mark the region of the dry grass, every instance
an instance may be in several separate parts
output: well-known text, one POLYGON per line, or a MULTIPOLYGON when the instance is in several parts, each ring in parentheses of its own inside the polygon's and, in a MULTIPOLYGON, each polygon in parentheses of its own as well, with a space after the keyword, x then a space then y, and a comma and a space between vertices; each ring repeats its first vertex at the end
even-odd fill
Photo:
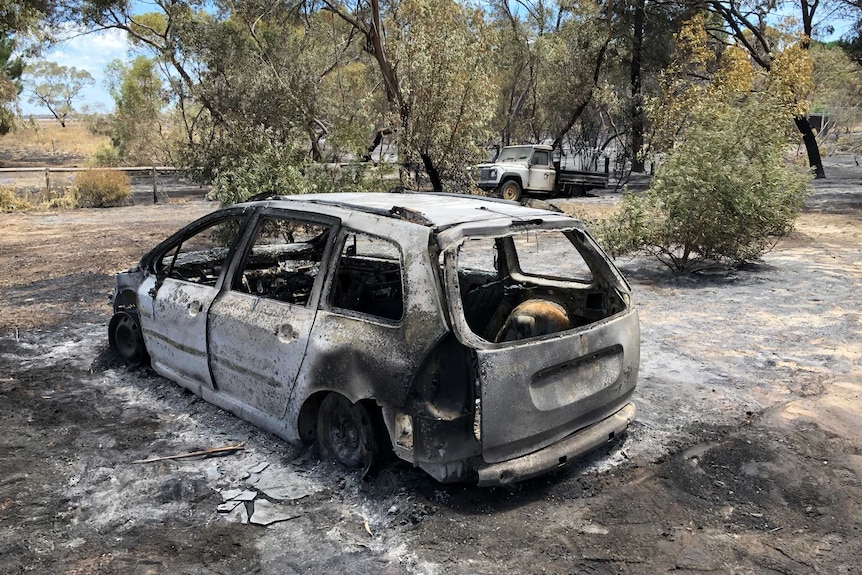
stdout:
POLYGON ((74 178, 75 185, 77 189, 81 205, 91 207, 109 207, 123 205, 131 198, 131 186, 129 177, 123 172, 107 170, 94 169, 77 173, 74 178))
POLYGON ((22 192, 3 186, 0 190, 0 212, 6 212, 59 209, 72 209, 81 207, 81 198, 76 188, 72 187, 35 192, 27 191, 22 192))
POLYGON ((23 121, 16 130, 0 138, 0 157, 4 166, 14 166, 71 165, 80 163, 92 155, 100 146, 110 144, 109 137, 91 134, 86 121, 67 121, 65 129, 55 120, 38 119, 31 122, 23 121))

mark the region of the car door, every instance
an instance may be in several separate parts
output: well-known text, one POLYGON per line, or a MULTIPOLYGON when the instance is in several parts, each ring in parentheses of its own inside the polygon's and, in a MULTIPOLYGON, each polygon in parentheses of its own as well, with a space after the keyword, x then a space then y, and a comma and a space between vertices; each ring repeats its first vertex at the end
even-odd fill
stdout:
POLYGON ((207 314, 218 293, 229 257, 246 217, 245 212, 233 212, 204 220, 167 241, 165 247, 157 250, 148 263, 150 273, 138 288, 138 309, 147 349, 154 369, 163 375, 200 394, 201 387, 208 388, 212 386, 207 356, 207 314))
POLYGON ((551 153, 547 150, 534 150, 530 163, 527 189, 538 191, 545 191, 549 192, 553 190, 555 179, 555 172, 551 163, 551 153))
POLYGON ((208 325, 209 333, 210 367, 218 394, 223 395, 233 411, 241 410, 243 417, 278 433, 276 421, 283 416, 297 374, 302 363, 317 308, 327 256, 337 228, 337 220, 272 212, 261 214, 251 241, 230 281, 211 306, 208 325))

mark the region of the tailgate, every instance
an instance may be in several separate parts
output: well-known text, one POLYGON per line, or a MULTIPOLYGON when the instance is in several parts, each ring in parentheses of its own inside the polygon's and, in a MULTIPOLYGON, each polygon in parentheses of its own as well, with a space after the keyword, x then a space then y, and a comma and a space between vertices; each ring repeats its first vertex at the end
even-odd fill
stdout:
POLYGON ((639 327, 636 309, 632 309, 581 329, 535 339, 475 350, 477 356, 481 403, 481 438, 484 460, 488 463, 495 463, 530 453, 554 443, 578 430, 604 419, 622 407, 632 394, 636 383, 639 360, 639 327))

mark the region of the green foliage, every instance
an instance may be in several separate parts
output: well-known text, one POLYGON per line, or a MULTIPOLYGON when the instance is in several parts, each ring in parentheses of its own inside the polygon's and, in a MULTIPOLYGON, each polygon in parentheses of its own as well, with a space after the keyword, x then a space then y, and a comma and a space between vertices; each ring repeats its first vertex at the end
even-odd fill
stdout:
POLYGON ((781 123, 783 118, 765 102, 751 100, 741 105, 733 106, 712 100, 691 110, 687 137, 672 149, 660 167, 650 189, 642 195, 626 194, 620 213, 602 224, 599 231, 610 253, 615 255, 639 251, 650 253, 675 271, 688 270, 715 263, 738 265, 756 260, 791 230, 796 215, 802 206, 810 174, 789 164, 785 156, 787 137, 781 123))
POLYGON ((14 128, 16 117, 14 106, 22 89, 20 78, 23 72, 23 62, 20 57, 12 58, 16 43, 14 38, 8 37, 0 37, 0 136, 8 133, 14 128))
POLYGON ((492 47, 495 42, 494 31, 486 23, 480 10, 449 0, 403 0, 394 14, 389 37, 392 64, 397 71, 400 84, 400 124, 397 136, 399 154, 408 161, 424 163, 426 169, 436 169, 441 178, 464 179, 461 173, 472 163, 485 155, 479 145, 491 138, 490 123, 495 108, 494 99, 497 89, 494 75, 487 72, 492 69, 492 47))
MULTIPOLYGON (((786 156, 792 133, 792 119, 806 103, 799 97, 807 88, 803 52, 790 48, 776 58, 777 63, 770 74, 757 74, 741 50, 731 49, 720 55, 714 79, 699 85, 682 84, 678 76, 668 77, 664 100, 654 108, 659 141, 670 149, 659 167, 650 189, 642 195, 626 194, 619 214, 602 224, 598 232, 613 255, 641 251, 649 253, 674 270, 689 270, 712 264, 738 265, 756 260, 791 230, 796 215, 801 208, 811 174, 789 164, 786 156)), ((703 43, 702 25, 683 29, 681 36, 682 57, 674 64, 677 70, 708 67, 710 56, 703 43)))
POLYGON ((303 193, 355 192, 384 191, 393 185, 388 177, 394 171, 383 166, 373 167, 366 163, 330 164, 308 163, 302 151, 289 145, 275 146, 265 138, 257 138, 254 150, 224 160, 216 173, 209 199, 218 201, 224 206, 238 203, 258 194, 269 193, 277 195, 289 195, 303 193))
POLYGON ((87 160, 87 164, 90 166, 99 168, 112 167, 118 167, 121 163, 121 159, 119 151, 116 147, 107 145, 100 145, 92 155, 87 160))
POLYGON ((165 132, 162 111, 168 104, 168 97, 156 68, 156 61, 138 55, 129 65, 116 61, 109 63, 107 73, 110 92, 115 102, 115 111, 111 116, 108 130, 113 146, 116 150, 116 165, 123 163, 129 165, 155 165, 167 163, 168 153, 166 147, 172 139, 165 132))
POLYGON ((394 177, 396 171, 392 166, 382 165, 374 167, 367 163, 354 162, 346 164, 312 164, 307 167, 305 174, 309 190, 318 193, 347 192, 384 192, 392 188, 397 181, 394 177))
POLYGON ((246 143, 252 143, 253 147, 243 152, 235 149, 233 156, 225 156, 216 170, 212 188, 208 198, 219 201, 223 207, 241 202, 257 194, 268 193, 288 195, 310 191, 300 168, 303 164, 302 155, 295 147, 288 145, 277 146, 261 135, 254 139, 241 139, 246 143))
POLYGON ((829 47, 815 42, 809 50, 814 61, 814 77, 815 89, 812 110, 826 114, 826 122, 817 137, 822 142, 828 139, 830 145, 842 135, 851 134, 862 121, 862 109, 859 104, 862 100, 862 65, 852 60, 845 51, 837 47, 829 47), (831 134, 834 138, 828 138, 831 134))
POLYGON ((131 198, 131 189, 129 177, 123 171, 93 169, 75 174, 74 182, 80 199, 80 204, 85 207, 109 207, 123 205, 131 198))

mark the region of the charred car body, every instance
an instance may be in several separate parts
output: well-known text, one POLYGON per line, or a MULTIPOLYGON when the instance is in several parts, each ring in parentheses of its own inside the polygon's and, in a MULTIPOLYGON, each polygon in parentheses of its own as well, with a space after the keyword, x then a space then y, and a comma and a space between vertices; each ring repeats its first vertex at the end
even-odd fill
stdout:
POLYGON ((109 336, 112 347, 131 365, 149 360, 154 370, 207 400, 293 443, 313 443, 346 465, 366 465, 374 455, 390 451, 441 481, 475 481, 486 486, 522 480, 555 468, 619 435, 634 418, 633 394, 639 363, 639 325, 626 282, 578 221, 556 212, 526 208, 512 202, 440 194, 330 194, 288 196, 241 204, 207 215, 165 240, 128 271, 118 274, 109 336))

